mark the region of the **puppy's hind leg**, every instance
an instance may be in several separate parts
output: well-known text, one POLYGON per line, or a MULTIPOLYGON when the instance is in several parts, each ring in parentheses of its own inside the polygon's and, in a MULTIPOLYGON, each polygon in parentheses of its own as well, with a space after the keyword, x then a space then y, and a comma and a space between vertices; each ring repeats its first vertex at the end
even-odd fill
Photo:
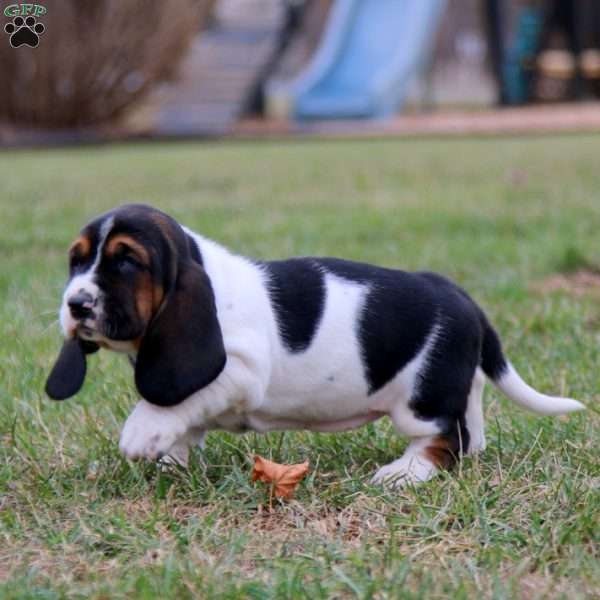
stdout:
POLYGON ((416 483, 428 481, 442 469, 449 469, 455 464, 462 454, 463 442, 462 438, 464 434, 468 439, 468 432, 456 423, 445 432, 413 439, 409 444, 402 457, 380 468, 372 479, 372 483, 385 485, 396 489, 407 483, 416 483))
MULTIPOLYGON (((411 404, 401 402, 392 409, 390 416, 397 431, 412 438, 403 456, 397 460, 380 468, 373 479, 373 483, 381 483, 393 487, 399 487, 406 483, 415 483, 427 481, 442 469, 450 469, 469 448, 469 432, 465 424, 464 414, 467 402, 468 387, 465 388, 444 397, 446 402, 430 401, 432 406, 450 406, 455 408, 457 417, 439 415, 431 418, 421 418, 411 404)), ((427 407, 422 400, 421 407, 427 407)))
POLYGON ((388 487, 397 488, 408 483, 415 483, 427 481, 435 475, 438 469, 426 453, 426 448, 436 438, 430 437, 416 439, 411 441, 402 457, 380 468, 372 479, 372 484, 381 484, 388 487))

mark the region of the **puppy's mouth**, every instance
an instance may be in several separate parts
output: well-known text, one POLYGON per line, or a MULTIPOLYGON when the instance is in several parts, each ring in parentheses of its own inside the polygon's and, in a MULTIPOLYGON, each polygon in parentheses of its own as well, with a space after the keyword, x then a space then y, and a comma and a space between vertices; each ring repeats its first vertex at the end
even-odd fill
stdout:
POLYGON ((96 328, 91 326, 86 322, 77 325, 75 329, 75 335, 80 338, 84 340, 88 340, 92 341, 98 337, 99 333, 96 328))
POLYGON ((96 326, 91 326, 86 322, 77 325, 72 336, 79 339, 86 354, 90 354, 101 348, 109 349, 118 352, 133 353, 137 351, 134 340, 116 340, 109 337, 96 326))
POLYGON ((100 346, 102 345, 100 341, 101 336, 93 329, 83 325, 77 325, 72 331, 71 340, 79 340, 80 345, 85 354, 92 354, 99 350, 100 346))
POLYGON ((78 323, 74 329, 73 336, 79 339, 83 342, 90 343, 101 343, 105 341, 106 335, 100 330, 99 323, 95 320, 86 319, 86 320, 78 323))

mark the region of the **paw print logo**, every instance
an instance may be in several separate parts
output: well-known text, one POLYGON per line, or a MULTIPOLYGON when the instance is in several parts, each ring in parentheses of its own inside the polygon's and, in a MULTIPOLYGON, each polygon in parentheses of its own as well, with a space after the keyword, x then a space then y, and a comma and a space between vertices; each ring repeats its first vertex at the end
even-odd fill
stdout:
POLYGON ((4 30, 10 37, 10 43, 12 47, 16 48, 23 45, 29 46, 33 48, 37 47, 39 43, 39 36, 43 34, 45 30, 44 24, 37 22, 35 17, 29 16, 24 19, 19 15, 10 22, 5 25, 4 30))

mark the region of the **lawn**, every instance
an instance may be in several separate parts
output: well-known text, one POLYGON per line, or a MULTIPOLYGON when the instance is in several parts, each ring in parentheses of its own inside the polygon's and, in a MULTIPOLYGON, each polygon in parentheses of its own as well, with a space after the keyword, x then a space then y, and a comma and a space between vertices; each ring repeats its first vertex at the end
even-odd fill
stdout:
POLYGON ((600 263, 600 136, 345 142, 136 145, 0 153, 0 598, 259 598, 454 598, 591 598, 600 596, 600 524, 599 404, 600 292, 549 291, 542 282, 553 274, 600 263), (538 418, 524 413, 488 386, 485 396, 488 448, 481 456, 465 459, 459 469, 424 485, 391 493, 368 484, 377 466, 399 457, 405 445, 385 420, 345 434, 209 434, 206 452, 197 452, 189 470, 163 473, 153 463, 128 463, 118 454, 118 431, 136 400, 129 366, 123 358, 103 352, 91 358, 87 382, 78 396, 61 404, 44 397, 43 383, 61 342, 56 313, 66 275, 66 249, 85 221, 124 201, 146 201, 239 252, 262 259, 310 254, 339 256, 409 269, 435 269, 457 280, 485 307, 517 369, 537 388, 582 399, 593 409, 570 417, 538 418), (268 511, 266 490, 249 479, 254 453, 282 462, 310 461, 312 469, 293 500, 268 511))

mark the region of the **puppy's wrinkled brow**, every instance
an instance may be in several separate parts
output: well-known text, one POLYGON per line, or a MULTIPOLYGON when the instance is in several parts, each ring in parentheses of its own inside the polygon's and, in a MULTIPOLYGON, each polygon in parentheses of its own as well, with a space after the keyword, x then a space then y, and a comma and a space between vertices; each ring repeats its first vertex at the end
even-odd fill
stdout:
POLYGON ((118 234, 111 238, 107 243, 105 249, 105 254, 110 257, 117 253, 123 247, 132 251, 141 262, 146 265, 150 265, 150 257, 147 249, 139 242, 135 240, 132 236, 124 234, 118 234))

